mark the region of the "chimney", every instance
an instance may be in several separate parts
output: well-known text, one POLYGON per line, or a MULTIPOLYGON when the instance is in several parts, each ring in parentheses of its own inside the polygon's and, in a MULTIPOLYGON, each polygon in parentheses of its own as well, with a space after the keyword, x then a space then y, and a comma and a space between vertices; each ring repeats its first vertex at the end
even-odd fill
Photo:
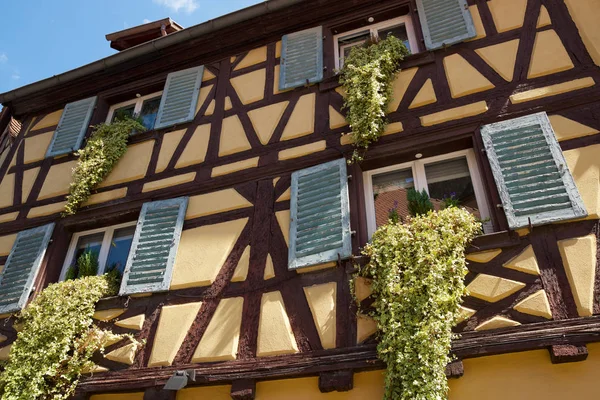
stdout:
POLYGON ((148 23, 106 35, 106 39, 111 42, 110 44, 111 48, 121 51, 138 45, 167 35, 185 29, 181 26, 169 18, 164 19, 148 23))

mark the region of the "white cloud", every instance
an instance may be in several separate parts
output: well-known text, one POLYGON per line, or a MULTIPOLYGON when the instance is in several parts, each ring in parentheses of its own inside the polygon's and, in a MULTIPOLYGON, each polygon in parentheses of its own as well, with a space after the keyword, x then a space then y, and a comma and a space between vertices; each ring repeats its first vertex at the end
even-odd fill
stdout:
POLYGON ((19 73, 17 72, 16 72, 12 74, 11 77, 14 80, 19 80, 21 77, 19 73))
POLYGON ((8 56, 4 53, 0 53, 0 64, 7 63, 8 60, 8 56))
POLYGON ((165 6, 171 9, 176 12, 179 12, 180 9, 188 13, 191 13, 197 9, 198 5, 197 0, 152 0, 157 4, 165 6))
POLYGON ((149 19, 145 18, 143 21, 144 24, 150 23, 151 21, 149 19))

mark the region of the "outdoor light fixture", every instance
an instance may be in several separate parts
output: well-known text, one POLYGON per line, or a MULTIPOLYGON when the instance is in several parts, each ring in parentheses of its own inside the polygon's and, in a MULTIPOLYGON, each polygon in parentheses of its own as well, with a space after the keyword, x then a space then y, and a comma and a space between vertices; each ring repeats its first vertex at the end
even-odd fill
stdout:
POLYGON ((169 378, 167 382, 163 388, 164 390, 168 390, 177 391, 184 388, 188 384, 188 380, 195 382, 196 375, 194 369, 183 371, 177 371, 169 378))
POLYGON ((417 153, 416 155, 415 153, 415 158, 419 159, 423 157, 423 154, 421 153, 417 153))

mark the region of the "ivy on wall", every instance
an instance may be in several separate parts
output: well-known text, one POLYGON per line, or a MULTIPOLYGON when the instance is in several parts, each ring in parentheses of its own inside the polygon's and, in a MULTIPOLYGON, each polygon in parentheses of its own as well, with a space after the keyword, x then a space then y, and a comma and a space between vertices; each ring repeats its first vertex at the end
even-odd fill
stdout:
POLYGON ((448 387, 445 371, 446 366, 451 360, 450 353, 453 327, 456 323, 460 314, 459 307, 466 292, 464 281, 467 270, 464 252, 471 240, 481 232, 481 224, 466 210, 455 207, 450 207, 437 212, 433 211, 410 218, 405 224, 391 222, 378 228, 371 241, 363 250, 363 254, 369 257, 369 263, 360 270, 359 274, 372 280, 371 286, 375 300, 374 309, 370 314, 377 322, 380 333, 380 340, 377 348, 378 357, 388 365, 385 380, 385 400, 438 400, 447 399, 448 387))
POLYGON ((95 127, 93 134, 87 142, 85 147, 75 152, 79 158, 77 166, 73 169, 73 177, 63 215, 72 215, 76 213, 80 206, 88 200, 92 192, 108 175, 127 150, 127 142, 131 132, 143 132, 146 128, 138 121, 127 117, 123 117, 110 124, 101 124, 95 127))
POLYGON ((0 390, 2 400, 39 399, 47 399, 58 400, 67 399, 73 394, 82 374, 93 369, 96 365, 90 360, 95 352, 103 352, 109 341, 115 342, 119 339, 128 338, 138 346, 142 345, 130 335, 117 335, 94 326, 92 320, 96 303, 103 297, 117 294, 118 288, 116 282, 109 275, 103 276, 91 276, 50 285, 21 312, 17 320, 22 327, 11 348, 9 360, 0 376, 0 390))
POLYGON ((361 161, 364 153, 371 143, 376 142, 383 133, 387 124, 386 115, 387 109, 392 98, 392 83, 398 68, 398 64, 409 52, 403 42, 392 35, 378 42, 369 42, 364 46, 356 46, 352 48, 349 55, 345 58, 340 80, 346 93, 344 100, 344 108, 346 112, 346 119, 350 126, 355 149, 352 156, 352 161, 361 161))

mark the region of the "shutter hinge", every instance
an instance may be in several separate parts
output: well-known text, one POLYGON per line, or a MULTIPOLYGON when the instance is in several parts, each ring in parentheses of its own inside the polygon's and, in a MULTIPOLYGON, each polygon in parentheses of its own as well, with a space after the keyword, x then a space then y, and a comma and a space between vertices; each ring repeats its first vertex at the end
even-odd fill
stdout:
POLYGON ((351 181, 352 179, 352 175, 348 175, 347 178, 348 181, 351 181))
POLYGON ((503 205, 501 204, 497 204, 496 207, 500 209, 504 208, 503 207, 503 205))
POLYGON ((484 148, 482 148, 481 151, 481 153, 486 154, 487 152, 488 151, 484 148))
POLYGON ((354 237, 356 236, 357 232, 355 231, 350 231, 351 236, 354 237))

